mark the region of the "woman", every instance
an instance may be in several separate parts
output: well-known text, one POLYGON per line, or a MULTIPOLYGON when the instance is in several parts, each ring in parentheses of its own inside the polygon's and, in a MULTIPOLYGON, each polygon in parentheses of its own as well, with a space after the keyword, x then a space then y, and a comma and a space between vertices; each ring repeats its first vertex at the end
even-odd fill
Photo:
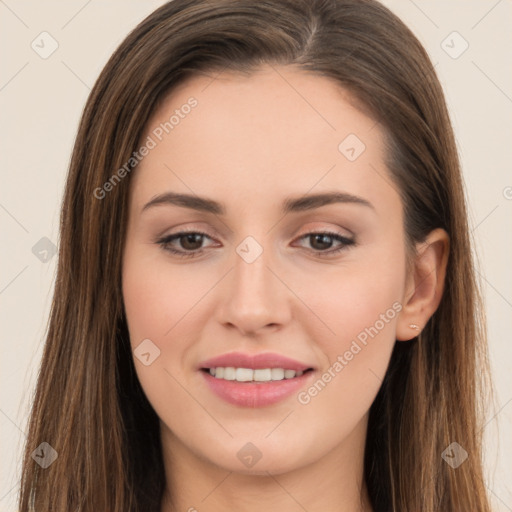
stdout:
POLYGON ((104 68, 85 107, 74 150, 63 203, 58 274, 48 336, 32 412, 24 465, 19 510, 113 511, 236 510, 428 511, 490 510, 481 464, 482 386, 487 381, 486 350, 470 246, 460 166, 442 90, 424 49, 402 22, 376 1, 345 0, 283 1, 174 0, 155 11, 128 36, 104 68))

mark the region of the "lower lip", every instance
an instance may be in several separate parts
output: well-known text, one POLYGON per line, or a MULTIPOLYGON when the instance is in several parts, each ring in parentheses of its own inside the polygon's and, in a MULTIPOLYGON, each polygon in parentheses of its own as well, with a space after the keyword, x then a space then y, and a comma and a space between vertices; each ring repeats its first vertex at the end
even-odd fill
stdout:
POLYGON ((278 381, 258 382, 240 382, 233 380, 231 381, 214 377, 208 372, 201 371, 210 389, 218 396, 224 400, 236 406, 257 408, 275 404, 285 399, 299 390, 313 375, 314 371, 309 371, 298 377, 278 381))

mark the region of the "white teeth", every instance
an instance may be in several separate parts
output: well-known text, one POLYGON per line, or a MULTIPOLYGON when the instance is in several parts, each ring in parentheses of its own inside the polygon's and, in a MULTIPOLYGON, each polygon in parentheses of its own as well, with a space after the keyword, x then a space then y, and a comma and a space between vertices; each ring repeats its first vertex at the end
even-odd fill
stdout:
POLYGON ((274 380, 280 380, 284 379, 284 369, 280 368, 272 368, 271 371, 271 379, 274 380))
POLYGON ((289 379, 303 375, 304 371, 298 371, 280 368, 273 368, 257 369, 226 367, 218 367, 216 368, 210 368, 209 373, 216 378, 227 380, 235 380, 239 382, 249 382, 253 381, 258 382, 262 382, 277 381, 285 379, 289 379))
POLYGON ((271 369, 255 369, 254 372, 254 381, 270 381, 271 379, 271 369))
POLYGON ((234 367, 225 367, 224 370, 224 377, 222 377, 226 380, 235 380, 236 376, 236 372, 234 367))
MULTIPOLYGON (((252 381, 253 379, 254 374, 254 370, 246 368, 236 368, 235 373, 235 380, 242 382, 252 381)), ((218 375, 217 371, 218 373, 219 368, 217 368, 216 371, 216 376, 218 375)))

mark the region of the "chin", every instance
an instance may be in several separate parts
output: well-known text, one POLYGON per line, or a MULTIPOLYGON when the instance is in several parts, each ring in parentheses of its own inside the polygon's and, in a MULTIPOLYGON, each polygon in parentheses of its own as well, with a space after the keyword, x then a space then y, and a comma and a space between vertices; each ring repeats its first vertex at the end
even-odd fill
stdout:
POLYGON ((257 440, 255 443, 248 442, 238 443, 235 449, 228 449, 221 454, 207 456, 207 459, 216 466, 224 470, 244 475, 261 476, 276 475, 286 473, 298 469, 303 466, 307 465, 310 461, 304 461, 297 457, 302 451, 299 447, 289 447, 289 449, 276 452, 276 450, 264 445, 264 441, 258 444, 257 440))

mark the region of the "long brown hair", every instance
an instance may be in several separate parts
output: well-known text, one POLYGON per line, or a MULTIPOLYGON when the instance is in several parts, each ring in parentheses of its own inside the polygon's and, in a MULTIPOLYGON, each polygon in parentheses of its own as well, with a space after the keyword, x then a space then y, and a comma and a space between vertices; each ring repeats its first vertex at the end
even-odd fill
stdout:
POLYGON ((408 28, 384 6, 372 0, 174 0, 157 9, 128 35, 106 65, 87 100, 73 151, 62 208, 58 269, 46 343, 32 409, 25 452, 19 505, 20 511, 98 512, 159 511, 165 483, 158 418, 145 397, 135 374, 122 300, 121 269, 127 219, 130 172, 101 199, 97 191, 127 162, 140 144, 148 119, 171 89, 195 73, 226 70, 249 71, 263 64, 291 65, 333 79, 356 99, 361 108, 379 122, 387 138, 388 170, 403 200, 407 242, 421 242, 433 228, 445 228, 451 239, 445 291, 440 305, 419 337, 408 343, 396 343, 382 387, 370 409, 364 470, 370 498, 375 512, 489 511, 481 459, 484 390, 491 390, 481 304, 473 266, 463 185, 454 137, 440 84, 425 50, 408 28), (470 456, 456 470, 443 460, 442 453, 455 440, 470 456), (44 441, 57 451, 58 459, 44 470, 30 455, 44 441))

